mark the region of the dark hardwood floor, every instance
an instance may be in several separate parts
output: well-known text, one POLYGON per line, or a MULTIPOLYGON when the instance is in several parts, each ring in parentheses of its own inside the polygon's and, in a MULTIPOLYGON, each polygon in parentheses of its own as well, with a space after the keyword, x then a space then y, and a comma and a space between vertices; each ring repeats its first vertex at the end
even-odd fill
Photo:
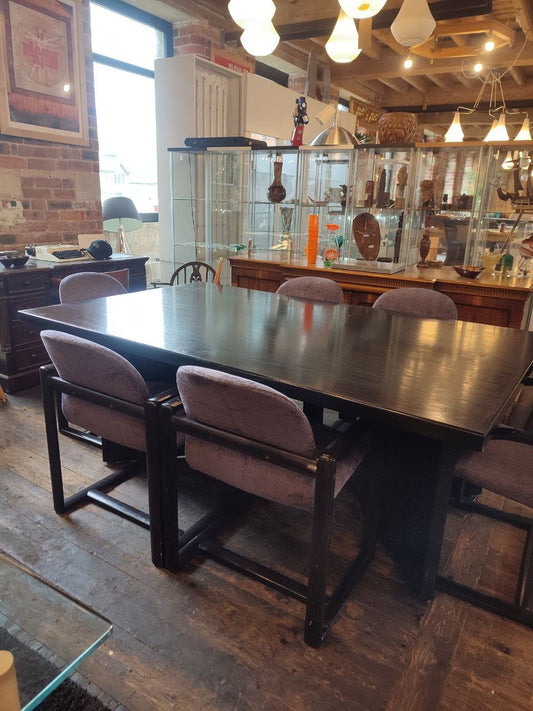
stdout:
MULTIPOLYGON (((147 532, 92 505, 65 518, 53 513, 39 390, 34 389, 8 396, 8 404, 0 409, 0 501, 1 549, 66 592, 108 617, 114 623, 114 635, 83 664, 81 672, 115 708, 129 711, 206 710, 330 711, 341 709, 357 711, 526 710, 533 708, 533 632, 440 594, 428 607, 413 600, 381 547, 366 577, 351 595, 322 647, 315 651, 303 643, 303 606, 206 559, 176 576, 151 566, 147 532)), ((489 590, 493 581, 511 591, 523 534, 503 525, 462 514, 450 515, 444 552, 445 563, 454 574, 478 577, 489 590)), ((304 517, 267 505, 259 505, 248 516, 250 525, 234 532, 240 547, 261 547, 266 558, 286 552, 286 565, 303 568, 304 517)), ((65 484, 70 488, 96 477, 103 465, 95 449, 62 438, 65 484)), ((335 562, 340 564, 357 535, 357 527, 350 524, 348 491, 336 515, 335 562)), ((146 502, 145 482, 140 480, 121 487, 130 502, 146 502)))

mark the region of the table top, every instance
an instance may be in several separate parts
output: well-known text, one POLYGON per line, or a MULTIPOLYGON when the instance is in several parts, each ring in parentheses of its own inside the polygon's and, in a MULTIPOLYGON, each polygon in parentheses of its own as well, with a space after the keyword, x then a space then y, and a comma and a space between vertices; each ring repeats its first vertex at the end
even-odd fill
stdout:
POLYGON ((261 380, 289 395, 331 409, 348 411, 403 429, 436 438, 467 437, 470 445, 480 447, 500 420, 533 360, 533 333, 471 322, 424 319, 357 306, 321 304, 259 291, 201 283, 157 289, 74 304, 44 307, 20 312, 22 317, 37 322, 41 327, 55 328, 97 341, 124 354, 141 355, 171 365, 194 363, 261 380))
POLYGON ((2 635, 3 648, 13 652, 22 711, 29 711, 39 704, 66 678, 112 633, 111 623, 83 606, 23 568, 6 556, 0 554, 0 631, 2 635), (28 648, 37 651, 43 662, 37 663, 28 648))

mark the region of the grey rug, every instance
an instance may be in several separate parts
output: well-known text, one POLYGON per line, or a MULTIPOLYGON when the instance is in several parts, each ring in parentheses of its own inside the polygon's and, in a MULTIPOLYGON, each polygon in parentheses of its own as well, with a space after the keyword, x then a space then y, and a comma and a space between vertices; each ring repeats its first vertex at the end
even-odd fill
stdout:
MULTIPOLYGON (((45 676, 51 680, 57 673, 57 668, 36 651, 31 649, 5 630, 0 629, 0 649, 8 650, 12 652, 16 660, 16 671, 19 689, 25 689, 20 698, 22 707, 37 694, 41 688, 38 680, 45 676)), ((55 691, 36 708, 40 711, 110 711, 108 707, 73 681, 67 678, 55 691)))

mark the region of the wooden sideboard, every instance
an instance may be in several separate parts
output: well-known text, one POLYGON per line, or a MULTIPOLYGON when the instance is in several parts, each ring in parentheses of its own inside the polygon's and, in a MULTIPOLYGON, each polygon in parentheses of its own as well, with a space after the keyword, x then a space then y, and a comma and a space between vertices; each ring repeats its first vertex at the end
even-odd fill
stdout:
POLYGON ((515 328, 527 327, 531 297, 533 290, 533 280, 529 278, 481 275, 475 279, 461 278, 450 266, 436 269, 422 269, 412 267, 396 274, 383 274, 353 271, 344 269, 308 267, 305 259, 281 255, 278 251, 275 255, 271 253, 257 254, 250 256, 230 256, 232 285, 274 292, 283 281, 300 276, 320 276, 334 280, 342 286, 346 303, 371 306, 378 296, 388 290, 401 287, 419 287, 437 290, 450 296, 457 306, 459 319, 468 321, 515 328))
POLYGON ((60 263, 41 261, 31 259, 22 268, 6 268, 0 265, 0 383, 6 391, 11 393, 34 385, 39 382, 39 367, 49 361, 39 336, 40 331, 30 324, 21 321, 18 316, 18 310, 58 303, 58 284, 63 277, 73 273, 85 271, 107 272, 127 268, 130 272, 129 291, 137 291, 146 289, 146 275, 145 264, 148 258, 117 254, 108 259, 60 263))

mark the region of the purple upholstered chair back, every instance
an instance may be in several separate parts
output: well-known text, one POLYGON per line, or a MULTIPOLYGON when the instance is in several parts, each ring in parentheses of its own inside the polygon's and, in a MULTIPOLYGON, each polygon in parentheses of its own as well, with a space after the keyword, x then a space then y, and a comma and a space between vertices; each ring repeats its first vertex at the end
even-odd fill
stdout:
MULTIPOLYGON (((75 336, 51 330, 41 331, 41 337, 48 353, 61 379, 137 404, 142 405, 149 395, 147 386, 141 375, 128 361, 118 354, 100 345, 75 336)), ((62 409, 68 421, 114 442, 142 451, 146 451, 144 421, 70 395, 62 395, 62 409)))
MULTIPOLYGON (((313 431, 308 419, 292 400, 271 388, 249 380, 214 370, 193 366, 181 366, 177 374, 177 385, 187 416, 199 422, 254 440, 310 458, 314 456, 316 446, 313 431)), ((313 508, 314 480, 296 472, 191 436, 186 436, 185 452, 187 461, 192 468, 214 477, 240 489, 273 501, 308 510, 313 508)), ((358 464, 350 460, 342 470, 337 469, 335 493, 338 493, 358 464)))
POLYGON ((457 319, 457 309, 452 299, 445 294, 428 289, 405 287, 391 290, 380 295, 373 304, 373 308, 413 315, 426 318, 447 319, 457 319))
POLYGON ((278 288, 276 293, 290 297, 294 297, 303 299, 334 303, 343 303, 344 299, 342 288, 335 282, 329 279, 321 277, 297 277, 283 282, 278 288))
POLYGON ((59 287, 59 298, 61 303, 74 303, 97 298, 122 294, 127 293, 127 289, 116 279, 108 274, 95 272, 82 272, 70 275, 61 280, 59 287))

